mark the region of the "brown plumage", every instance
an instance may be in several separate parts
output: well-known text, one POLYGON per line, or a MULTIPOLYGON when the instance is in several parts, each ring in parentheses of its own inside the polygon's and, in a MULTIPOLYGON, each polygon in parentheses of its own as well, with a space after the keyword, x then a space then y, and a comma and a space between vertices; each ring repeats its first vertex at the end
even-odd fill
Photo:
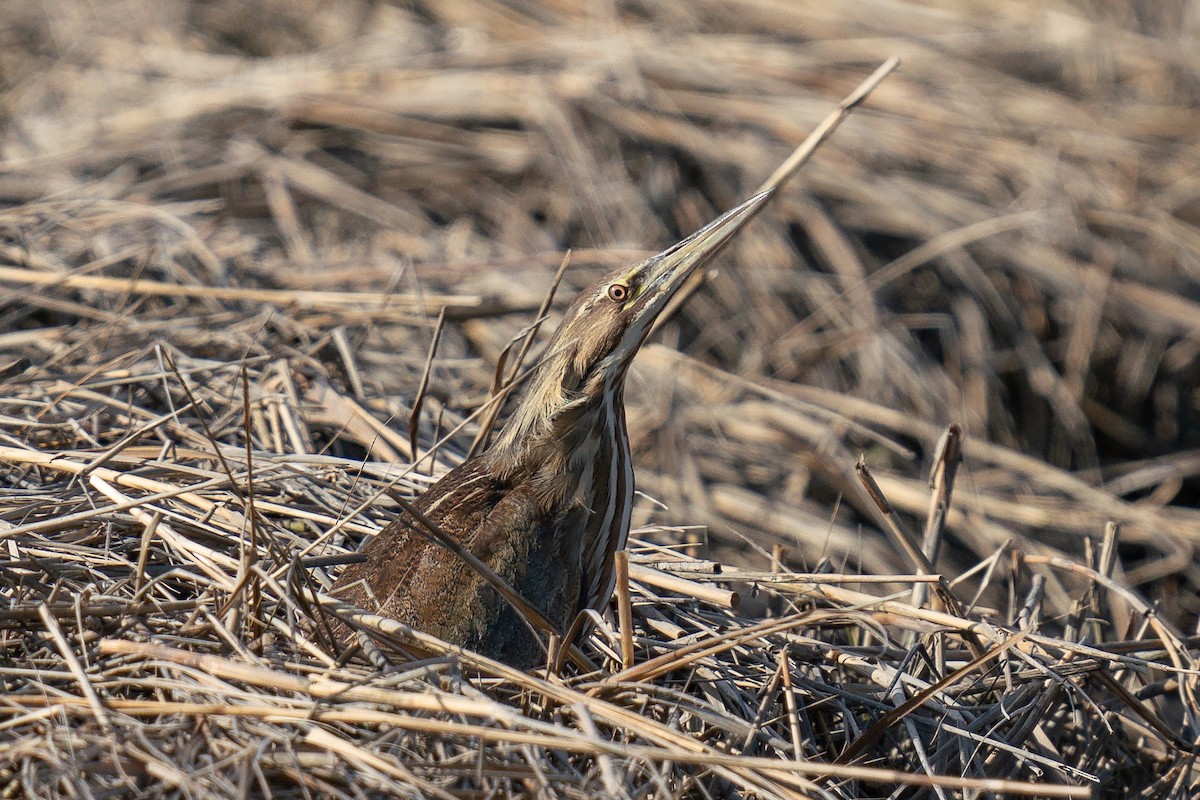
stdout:
MULTIPOLYGON (((629 532, 633 477, 622 402, 626 370, 663 309, 685 281, 757 213, 771 194, 763 191, 677 245, 633 267, 617 269, 582 291, 570 306, 508 422, 489 449, 449 472, 414 503, 414 508, 460 542, 547 618, 559 633, 566 633, 582 610, 603 608, 614 588, 614 552, 624 547, 629 532)), ((498 592, 451 550, 432 540, 405 514, 364 544, 365 562, 347 566, 330 591, 336 597, 515 666, 528 667, 545 661, 545 643, 498 592)))

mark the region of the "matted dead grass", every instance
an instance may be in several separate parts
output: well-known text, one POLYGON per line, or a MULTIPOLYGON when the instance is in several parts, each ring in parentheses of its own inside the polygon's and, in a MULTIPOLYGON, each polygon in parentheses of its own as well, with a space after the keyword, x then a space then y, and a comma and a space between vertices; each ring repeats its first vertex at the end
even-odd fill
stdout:
POLYGON ((0 387, 0 792, 5 796, 508 796, 586 797, 1193 796, 1197 790, 1200 495, 1200 173, 1197 12, 1188 5, 817 3, 734 0, 646 4, 305 2, 89 4, 15 1, 0 24, 0 387), (442 654, 415 662, 385 649, 341 663, 313 626, 320 591, 361 540, 391 519, 394 497, 419 493, 469 449, 507 345, 531 324, 568 247, 572 258, 551 314, 599 271, 659 249, 749 194, 858 81, 893 53, 905 61, 740 238, 637 360, 627 396, 639 489, 628 627, 610 612, 582 648, 597 669, 525 675, 375 619, 396 641, 442 654), (925 538, 942 581, 921 572, 899 541, 925 538), (952 422, 962 431, 961 453, 938 444, 952 422), (435 320, 445 307, 448 321, 430 360, 435 320))

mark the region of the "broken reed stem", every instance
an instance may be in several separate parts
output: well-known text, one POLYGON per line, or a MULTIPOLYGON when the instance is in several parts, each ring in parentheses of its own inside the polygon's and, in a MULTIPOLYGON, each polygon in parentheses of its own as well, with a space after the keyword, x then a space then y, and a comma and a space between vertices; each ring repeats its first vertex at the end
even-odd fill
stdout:
MULTIPOLYGON (((916 546, 915 539, 897 515, 867 467, 861 456, 856 466, 856 472, 868 494, 881 513, 886 523, 886 529, 893 534, 893 539, 910 558, 919 571, 929 574, 936 574, 924 552, 916 546)), ((952 616, 963 618, 961 605, 943 576, 939 575, 937 583, 933 585, 933 590, 942 607, 952 616)), ((963 640, 977 658, 982 657, 985 652, 981 641, 974 630, 964 628, 961 632, 963 640)))
POLYGON ((622 668, 627 669, 634 664, 634 655, 632 605, 630 594, 630 567, 627 550, 619 550, 615 555, 616 595, 618 610, 618 621, 621 649, 621 656, 622 668))
POLYGON ((850 113, 870 95, 886 77, 900 65, 900 59, 893 55, 884 62, 848 96, 837 107, 775 171, 759 188, 757 192, 777 189, 793 175, 808 161, 819 146, 837 129, 850 113))
POLYGON ((785 707, 788 719, 793 753, 793 757, 798 760, 802 758, 804 752, 803 741, 799 725, 798 707, 792 682, 792 668, 787 650, 783 649, 780 653, 780 666, 779 673, 782 679, 782 688, 785 700, 785 707))
MULTIPOLYGON (((930 499, 922 541, 922 549, 929 562, 932 571, 937 572, 937 560, 944 528, 950 505, 957 468, 961 460, 962 442, 961 428, 956 424, 951 424, 943 433, 938 443, 930 476, 930 499)), ((912 604, 918 606, 923 605, 926 599, 927 587, 921 584, 913 586, 912 604)))
POLYGON ((418 438, 420 418, 423 404, 429 384, 429 380, 444 326, 446 321, 446 309, 443 307, 439 314, 433 331, 427 356, 409 416, 408 425, 409 446, 413 461, 416 461, 419 453, 418 438))
POLYGON ((639 564, 629 563, 629 578, 640 583, 695 598, 706 603, 732 609, 736 609, 742 600, 738 592, 695 582, 677 576, 651 569, 639 564))

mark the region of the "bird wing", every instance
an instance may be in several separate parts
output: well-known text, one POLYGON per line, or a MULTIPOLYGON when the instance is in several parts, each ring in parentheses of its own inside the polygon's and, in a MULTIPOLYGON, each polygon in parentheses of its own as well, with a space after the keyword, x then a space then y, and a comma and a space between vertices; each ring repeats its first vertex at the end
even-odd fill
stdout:
MULTIPOLYGON (((334 596, 450 641, 514 663, 535 663, 543 657, 540 645, 518 613, 479 575, 455 553, 428 537, 404 511, 394 522, 363 545, 367 561, 347 566, 330 591, 334 596)), ((463 463, 418 499, 413 506, 458 540, 551 621, 562 633, 571 625, 579 603, 580 571, 579 537, 563 533, 580 528, 582 508, 560 509, 555 515, 546 511, 530 484, 507 485, 473 460, 463 463)))
MULTIPOLYGON (((337 578, 329 594, 365 609, 373 609, 406 622, 409 615, 404 613, 405 597, 410 594, 422 562, 431 548, 445 552, 457 561, 457 557, 432 541, 426 531, 402 510, 394 521, 364 543, 361 552, 367 557, 365 561, 348 565, 337 578)), ((462 539, 464 534, 477 528, 503 495, 503 489, 482 466, 479 459, 471 459, 458 466, 417 499, 413 506, 445 531, 462 539)))

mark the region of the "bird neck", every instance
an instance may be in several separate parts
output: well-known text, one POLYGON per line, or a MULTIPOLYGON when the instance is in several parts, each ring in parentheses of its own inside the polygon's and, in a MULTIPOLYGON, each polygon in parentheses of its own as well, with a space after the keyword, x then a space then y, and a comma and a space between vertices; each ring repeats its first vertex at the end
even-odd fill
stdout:
POLYGON ((554 386, 531 385, 488 452, 494 470, 504 479, 519 482, 531 481, 547 501, 556 502, 579 496, 593 470, 591 465, 608 459, 614 447, 628 452, 623 403, 624 374, 609 378, 611 384, 586 387, 577 397, 566 397, 554 386))

